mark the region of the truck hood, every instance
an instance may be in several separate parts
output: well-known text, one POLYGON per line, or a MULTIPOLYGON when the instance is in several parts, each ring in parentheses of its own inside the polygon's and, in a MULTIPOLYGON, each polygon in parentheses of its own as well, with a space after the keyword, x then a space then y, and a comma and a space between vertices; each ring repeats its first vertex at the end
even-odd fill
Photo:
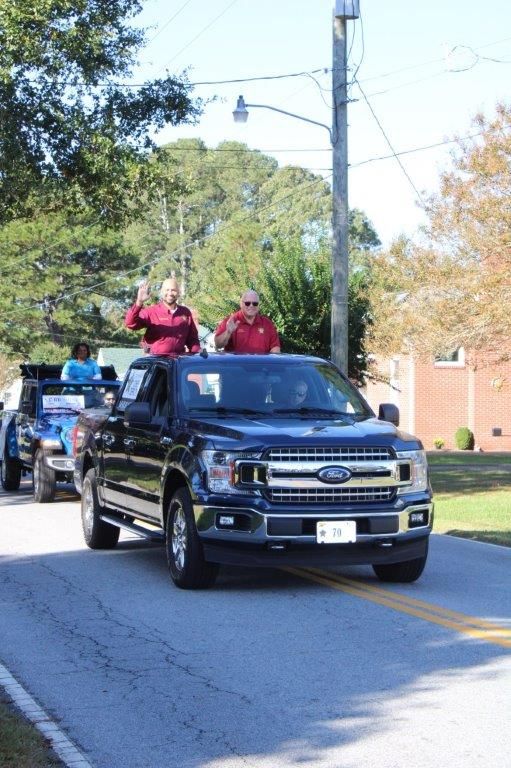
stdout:
POLYGON ((64 450, 69 455, 72 450, 72 441, 68 439, 69 430, 75 426, 78 418, 78 414, 74 415, 68 414, 43 414, 37 423, 35 428, 35 432, 42 437, 53 438, 60 439, 64 450))
POLYGON ((191 420, 188 423, 191 429, 200 433, 212 449, 229 451, 236 450, 262 450, 270 447, 295 445, 304 446, 317 446, 319 442, 325 446, 346 445, 350 444, 392 447, 396 450, 414 450, 423 448, 421 442, 411 435, 396 428, 393 424, 373 418, 358 422, 338 419, 315 419, 308 416, 304 418, 295 417, 291 418, 237 417, 229 416, 228 427, 225 419, 191 420))

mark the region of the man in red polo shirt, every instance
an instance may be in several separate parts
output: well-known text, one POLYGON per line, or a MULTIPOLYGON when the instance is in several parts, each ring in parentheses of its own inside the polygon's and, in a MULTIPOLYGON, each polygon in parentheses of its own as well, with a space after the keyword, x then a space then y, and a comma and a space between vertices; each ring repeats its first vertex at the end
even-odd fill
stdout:
POLYGON ((240 305, 240 310, 222 320, 215 331, 215 345, 217 349, 223 349, 228 352, 267 354, 268 353, 280 353, 281 349, 279 337, 275 326, 269 318, 259 314, 259 296, 254 290, 248 290, 241 296, 240 305))
POLYGON ((144 302, 150 297, 150 290, 147 282, 143 283, 138 290, 136 301, 128 311, 125 318, 125 326, 131 330, 147 329, 141 342, 144 350, 153 354, 180 354, 186 352, 195 353, 200 351, 200 347, 197 328, 190 311, 187 307, 176 304, 179 296, 179 287, 177 282, 173 277, 163 281, 160 292, 160 302, 143 309, 144 302))

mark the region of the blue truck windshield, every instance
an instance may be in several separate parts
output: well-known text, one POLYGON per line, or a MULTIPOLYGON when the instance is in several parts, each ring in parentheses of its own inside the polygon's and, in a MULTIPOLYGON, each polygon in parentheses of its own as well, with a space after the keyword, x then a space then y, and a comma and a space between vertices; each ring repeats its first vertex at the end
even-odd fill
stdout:
POLYGON ((357 390, 339 374, 335 368, 325 363, 300 361, 300 364, 265 361, 262 367, 258 360, 237 363, 231 359, 227 361, 216 360, 203 366, 183 366, 180 373, 181 379, 179 389, 182 405, 188 412, 215 413, 226 411, 283 415, 297 412, 330 416, 351 416, 355 418, 367 418, 374 415, 357 390))
POLYGON ((62 381, 62 384, 56 383, 48 384, 43 386, 41 395, 43 412, 48 414, 71 413, 77 413, 83 409, 105 405, 105 400, 108 393, 113 392, 117 395, 118 382, 95 384, 91 382, 71 384, 62 381))

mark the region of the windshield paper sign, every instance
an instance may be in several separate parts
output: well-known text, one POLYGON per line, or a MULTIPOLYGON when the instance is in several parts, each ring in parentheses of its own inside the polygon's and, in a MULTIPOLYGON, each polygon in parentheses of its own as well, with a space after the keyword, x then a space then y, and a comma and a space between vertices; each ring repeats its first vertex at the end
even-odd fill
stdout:
POLYGON ((123 392, 123 399, 134 401, 136 398, 144 378, 147 369, 133 369, 131 370, 123 392))
POLYGON ((77 394, 68 394, 64 395, 42 395, 43 411, 60 412, 78 411, 84 408, 84 396, 77 394))

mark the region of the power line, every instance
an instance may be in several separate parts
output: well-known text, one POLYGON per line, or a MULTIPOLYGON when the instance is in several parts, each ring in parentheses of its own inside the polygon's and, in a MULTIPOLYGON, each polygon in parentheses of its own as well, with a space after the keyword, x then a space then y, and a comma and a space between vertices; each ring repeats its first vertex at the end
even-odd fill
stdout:
POLYGON ((446 140, 423 146, 401 151, 388 155, 375 157, 354 163, 350 163, 349 168, 355 168, 370 163, 389 159, 393 159, 397 156, 401 156, 431 149, 469 139, 475 138, 482 135, 483 131, 478 133, 471 134, 461 137, 446 140))
POLYGON ((422 203, 424 203, 423 197, 418 190, 410 176, 401 162, 392 145, 382 125, 376 115, 359 82, 358 86, 370 111, 387 143, 393 155, 415 193, 418 199, 422 203))
MULTIPOLYGON (((425 66, 428 66, 432 64, 440 63, 445 61, 445 56, 434 59, 400 68, 395 70, 360 79, 358 83, 366 83, 371 81, 388 77, 425 66)), ((486 43, 471 50, 476 51, 505 42, 509 42, 511 38, 507 37, 490 43, 486 43)))
MULTIPOLYGON (((303 71, 271 75, 264 75, 218 80, 189 82, 188 85, 191 87, 217 85, 224 85, 260 81, 268 81, 309 76, 317 74, 327 74, 333 70, 327 67, 321 67, 310 71, 303 71)), ((90 86, 93 88, 108 88, 112 87, 125 88, 141 88, 146 87, 147 83, 139 82, 124 83, 116 81, 110 82, 100 82, 90 86)), ((55 81, 60 85, 76 85, 68 81, 55 81)))
POLYGON ((147 41, 147 45, 149 45, 169 26, 172 22, 184 9, 192 0, 187 0, 172 17, 160 27, 157 33, 151 38, 147 41))
POLYGON ((225 7, 223 11, 219 14, 209 23, 198 32, 197 35, 178 51, 161 69, 166 69, 174 60, 180 56, 182 52, 192 45, 197 39, 220 19, 238 0, 231 0, 231 2, 225 7))

